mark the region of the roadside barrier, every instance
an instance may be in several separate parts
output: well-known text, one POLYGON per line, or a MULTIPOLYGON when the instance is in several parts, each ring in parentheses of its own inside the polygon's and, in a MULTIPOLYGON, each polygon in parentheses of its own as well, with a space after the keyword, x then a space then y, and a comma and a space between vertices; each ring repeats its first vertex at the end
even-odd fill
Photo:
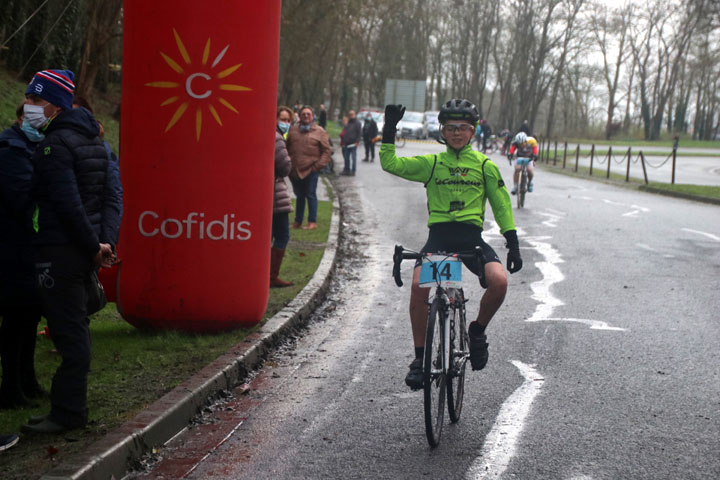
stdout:
MULTIPOLYGON (((675 184, 676 160, 678 143, 676 139, 670 153, 662 162, 656 163, 649 162, 641 150, 633 157, 632 147, 629 147, 620 159, 613 153, 613 147, 609 145, 607 153, 603 156, 597 154, 595 144, 591 144, 590 154, 582 156, 579 143, 575 149, 575 160, 574 171, 578 172, 581 158, 589 161, 589 175, 592 176, 596 165, 607 165, 605 172, 606 178, 610 178, 612 161, 617 165, 626 164, 625 177, 626 182, 630 182, 630 170, 631 164, 640 164, 642 168, 644 183, 649 184, 647 172, 648 167, 658 169, 662 167, 672 160, 671 177, 671 184, 675 184)), ((540 144, 539 151, 539 161, 548 164, 552 161, 553 166, 557 166, 558 160, 562 158, 562 168, 566 169, 568 156, 568 142, 562 142, 562 157, 558 156, 558 140, 539 139, 540 144)))

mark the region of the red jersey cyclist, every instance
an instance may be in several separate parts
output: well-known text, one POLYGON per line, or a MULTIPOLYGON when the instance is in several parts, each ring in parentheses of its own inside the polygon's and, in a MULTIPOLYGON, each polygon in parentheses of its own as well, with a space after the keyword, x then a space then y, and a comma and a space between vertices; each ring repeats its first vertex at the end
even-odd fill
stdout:
MULTIPOLYGON (((483 154, 472 149, 471 142, 480 117, 477 108, 467 100, 453 99, 441 107, 438 117, 441 126, 439 142, 447 144, 446 152, 409 157, 397 157, 394 145, 396 126, 403 116, 405 108, 400 105, 386 105, 385 120, 380 157, 382 169, 405 179, 425 184, 427 198, 429 235, 421 253, 456 252, 468 252, 480 245, 485 260, 484 273, 488 287, 481 300, 477 319, 469 324, 470 360, 473 371, 484 368, 488 359, 488 346, 485 329, 503 302, 507 289, 507 276, 498 255, 482 238, 486 201, 491 205, 495 220, 506 240, 509 251, 507 258, 507 269, 512 273, 521 270, 522 264, 510 197, 496 164, 483 154)), ((410 302, 410 314, 415 354, 405 381, 413 390, 423 388, 422 362, 428 312, 429 289, 419 287, 420 265, 419 260, 414 269, 410 302)), ((465 265, 475 274, 479 275, 481 266, 476 260, 465 265)))
POLYGON ((515 137, 510 147, 509 153, 509 157, 512 158, 514 153, 517 153, 517 159, 515 162, 515 167, 513 177, 513 187, 511 192, 513 195, 517 193, 520 172, 523 164, 527 164, 528 178, 528 192, 533 192, 534 162, 538 154, 538 145, 536 139, 523 132, 519 132, 515 137))

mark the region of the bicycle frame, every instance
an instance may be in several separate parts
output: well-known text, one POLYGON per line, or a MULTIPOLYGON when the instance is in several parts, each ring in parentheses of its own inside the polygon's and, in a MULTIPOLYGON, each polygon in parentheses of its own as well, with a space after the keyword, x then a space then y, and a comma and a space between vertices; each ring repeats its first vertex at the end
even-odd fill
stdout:
POLYGON ((402 246, 396 245, 394 254, 393 276, 398 286, 404 285, 400 276, 400 265, 403 259, 422 259, 426 257, 434 263, 430 272, 421 272, 421 284, 431 287, 435 283, 434 295, 429 303, 423 362, 423 383, 426 436, 431 447, 439 445, 446 403, 451 423, 459 421, 463 403, 465 375, 465 365, 469 358, 468 340, 465 307, 467 300, 464 296, 455 262, 472 259, 479 261, 482 286, 487 287, 484 275, 484 260, 481 247, 477 246, 472 254, 436 254, 440 259, 435 258, 430 254, 422 254, 404 250, 402 246))

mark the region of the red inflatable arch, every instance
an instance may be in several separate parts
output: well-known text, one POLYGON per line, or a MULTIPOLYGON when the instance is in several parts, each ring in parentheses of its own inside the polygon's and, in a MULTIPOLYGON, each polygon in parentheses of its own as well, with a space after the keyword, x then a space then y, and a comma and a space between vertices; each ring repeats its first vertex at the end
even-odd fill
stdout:
POLYGON ((118 251, 122 259, 118 273, 117 302, 122 316, 134 326, 206 332, 256 325, 265 312, 269 288, 269 260, 272 213, 274 140, 279 48, 280 0, 216 2, 125 0, 124 5, 124 35, 122 81, 121 159, 125 210, 118 251))

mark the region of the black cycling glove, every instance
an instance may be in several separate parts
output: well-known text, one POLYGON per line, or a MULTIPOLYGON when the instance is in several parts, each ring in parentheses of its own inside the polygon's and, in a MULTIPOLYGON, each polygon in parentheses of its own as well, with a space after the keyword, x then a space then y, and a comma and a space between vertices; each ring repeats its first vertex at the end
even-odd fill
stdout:
POLYGON ((507 269, 511 274, 521 270, 523 264, 519 248, 519 243, 516 230, 509 230, 503 234, 506 240, 506 247, 508 248, 507 265, 507 269))
POLYGON ((382 143, 390 143, 394 144, 395 140, 397 125, 404 115, 405 109, 403 105, 397 104, 399 105, 386 105, 385 110, 383 133, 382 143))

